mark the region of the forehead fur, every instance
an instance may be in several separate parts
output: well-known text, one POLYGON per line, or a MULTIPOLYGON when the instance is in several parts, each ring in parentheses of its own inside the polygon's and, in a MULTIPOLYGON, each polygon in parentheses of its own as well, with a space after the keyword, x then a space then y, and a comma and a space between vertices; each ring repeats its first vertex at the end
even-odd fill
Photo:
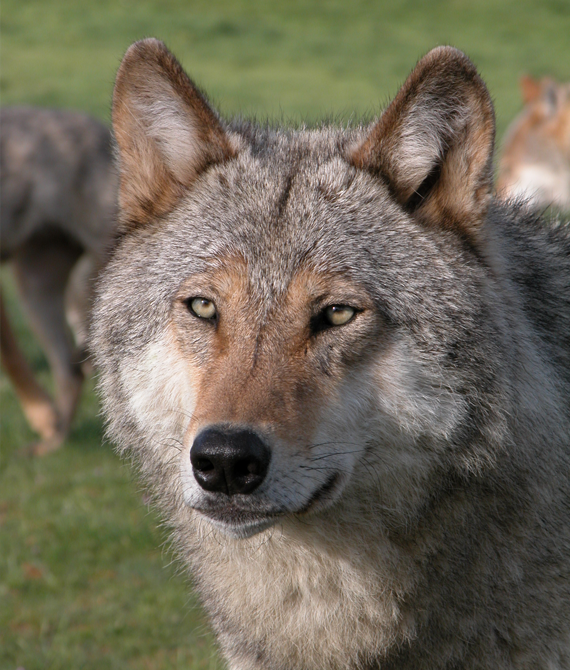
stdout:
POLYGON ((176 266, 175 273, 199 272, 229 254, 239 254, 247 260, 251 273, 258 267, 264 269, 264 277, 274 272, 273 289, 278 289, 278 282, 288 282, 301 265, 309 263, 317 270, 347 272, 357 263, 362 262, 357 256, 362 236, 377 237, 382 228, 382 220, 409 225, 406 215, 391 201, 385 185, 352 166, 344 159, 344 149, 360 135, 360 131, 341 131, 334 129, 310 131, 275 131, 248 125, 232 131, 232 140, 241 146, 238 155, 232 160, 213 167, 198 179, 173 211, 153 225, 133 232, 124 244, 129 256, 143 244, 147 258, 163 256, 176 266))
POLYGON ((122 313, 127 302, 129 311, 116 319, 130 319, 127 329, 134 343, 145 341, 168 313, 172 300, 187 277, 207 271, 231 254, 245 259, 252 296, 262 302, 284 292, 294 276, 307 268, 320 272, 345 275, 360 282, 394 320, 418 319, 417 308, 437 313, 449 306, 437 296, 467 291, 475 268, 466 266, 462 241, 452 234, 427 228, 406 213, 394 200, 384 182, 348 163, 344 152, 366 131, 325 128, 310 131, 274 130, 244 124, 231 129, 232 142, 240 147, 235 159, 213 166, 203 173, 171 212, 152 224, 133 231, 120 242, 103 282, 115 286, 111 299, 115 312, 122 313), (416 296, 425 293, 420 305, 416 296))

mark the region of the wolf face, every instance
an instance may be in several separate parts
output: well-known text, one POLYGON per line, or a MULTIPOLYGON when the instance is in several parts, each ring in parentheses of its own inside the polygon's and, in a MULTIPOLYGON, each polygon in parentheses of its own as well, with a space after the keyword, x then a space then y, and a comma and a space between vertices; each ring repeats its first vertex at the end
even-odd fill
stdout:
MULTIPOLYGON (((452 48, 437 48, 421 60, 381 119, 369 128, 272 129, 241 122, 222 123, 167 49, 154 39, 131 46, 118 73, 112 117, 120 156, 122 238, 99 286, 91 337, 101 374, 101 390, 110 433, 123 451, 133 455, 174 528, 182 555, 188 560, 232 668, 374 668, 421 633, 442 651, 441 627, 462 628, 452 613, 443 625, 440 614, 457 604, 452 595, 436 617, 429 599, 421 604, 409 594, 428 593, 426 570, 437 553, 474 551, 485 526, 476 521, 484 506, 468 482, 483 481, 500 491, 488 505, 513 515, 513 504, 528 494, 509 451, 528 441, 519 417, 533 425, 532 453, 548 432, 552 444, 567 441, 563 401, 534 341, 538 337, 520 311, 514 280, 506 279, 502 244, 485 222, 501 214, 491 202, 494 119, 489 94, 467 57, 452 48), (507 505, 503 490, 513 491, 507 505)), ((490 587, 471 561, 449 559, 441 569, 463 599, 477 601, 490 587)))
MULTIPOLYGON (((432 267, 436 237, 425 223, 421 228, 393 198, 389 185, 375 175, 373 143, 390 142, 394 129, 377 139, 378 128, 341 133, 327 129, 295 133, 245 128, 225 130, 199 97, 184 109, 180 96, 198 95, 186 80, 181 91, 173 87, 174 63, 155 74, 157 89, 130 92, 129 67, 154 71, 147 53, 166 58, 158 44, 136 46, 119 75, 115 104, 115 130, 124 161, 121 193, 124 227, 137 227, 158 208, 161 220, 152 222, 154 255, 140 242, 138 229, 127 242, 130 259, 139 258, 164 295, 163 320, 140 352, 140 335, 134 364, 118 363, 128 410, 159 445, 173 438, 182 450, 181 481, 185 502, 224 531, 240 536, 260 531, 284 515, 306 514, 328 506, 338 499, 353 476, 366 487, 378 476, 378 463, 371 463, 366 440, 379 422, 387 445, 397 444, 398 459, 406 459, 406 449, 420 437, 451 439, 467 407, 437 368, 445 362, 424 361, 410 330, 399 326, 416 319, 418 296, 429 294, 434 285, 448 295, 468 288, 452 266, 453 255, 440 259, 441 268, 432 267), (141 194, 141 169, 158 173, 148 178, 155 190, 159 171, 172 171, 173 185, 141 194), (418 257, 401 262, 409 236, 417 238, 418 257), (171 212, 161 212, 166 193, 181 192, 171 212), (156 387, 160 369, 169 369, 163 387, 156 387), (121 110, 128 104, 140 114, 135 120, 121 110), (177 427, 164 426, 164 412, 172 414, 177 427), (149 155, 129 158, 141 145, 149 155), (199 174, 201 162, 214 164, 199 174), (181 183, 185 178, 192 185, 183 192, 181 183)), ((410 108, 408 124, 420 126, 422 135, 412 142, 403 128, 400 151, 416 171, 397 184, 406 203, 439 159, 439 138, 430 137, 431 110, 410 108)), ((139 306, 129 303, 130 318, 148 329, 153 320, 144 279, 135 271, 138 295, 146 297, 139 306)), ((446 330, 453 317, 448 306, 425 305, 446 330)), ((477 131, 492 141, 492 112, 487 108, 477 131)), ((133 82, 150 88, 149 80, 140 73, 133 82)), ((462 242, 456 240, 452 254, 461 253, 462 242)), ((473 222, 485 211, 484 197, 473 222)), ((487 155, 479 168, 488 174, 487 155)), ((450 116, 449 123, 466 123, 450 116)), ((460 67, 466 64, 453 52, 460 67)))

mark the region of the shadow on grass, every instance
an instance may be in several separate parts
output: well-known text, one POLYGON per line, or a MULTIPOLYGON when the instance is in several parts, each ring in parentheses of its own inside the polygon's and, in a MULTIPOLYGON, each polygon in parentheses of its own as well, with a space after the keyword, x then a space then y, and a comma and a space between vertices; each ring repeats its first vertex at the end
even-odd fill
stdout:
POLYGON ((112 450, 112 444, 105 438, 101 418, 98 416, 87 416, 80 419, 72 429, 70 435, 62 447, 80 451, 88 452, 102 449, 112 450))

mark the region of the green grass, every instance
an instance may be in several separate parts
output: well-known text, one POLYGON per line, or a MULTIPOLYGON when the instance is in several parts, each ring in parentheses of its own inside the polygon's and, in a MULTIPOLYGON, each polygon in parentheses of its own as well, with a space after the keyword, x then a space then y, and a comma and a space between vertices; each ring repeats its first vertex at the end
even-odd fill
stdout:
MULTIPOLYGON (((417 59, 434 45, 454 44, 474 58, 496 101, 499 136, 520 107, 518 77, 524 72, 570 80, 570 2, 566 0, 413 0, 385 1, 231 0, 100 0, 91 3, 72 0, 3 0, 0 89, 2 105, 24 103, 81 108, 108 121, 114 73, 129 42, 151 34, 164 39, 225 114, 240 113, 309 121, 334 113, 343 119, 376 112, 388 101, 417 59)), ((68 444, 59 452, 39 461, 20 457, 21 447, 34 440, 4 375, 0 377, 1 426, 0 475, 0 669, 151 668, 218 668, 211 634, 185 580, 170 566, 171 556, 160 548, 167 539, 126 467, 103 441, 93 385, 87 389, 68 444)), ((4 289, 22 344, 44 384, 50 385, 44 357, 26 329, 9 276, 4 271, 4 289)))
POLYGON ((566 0, 413 0, 386 1, 236 0, 98 0, 94 3, 63 0, 4 0, 1 51, 3 65, 1 83, 3 105, 22 102, 83 108, 107 120, 114 73, 129 42, 152 34, 167 41, 191 74, 228 113, 242 112, 313 120, 326 113, 359 114, 377 109, 393 94, 419 56, 437 44, 451 43, 467 52, 478 65, 496 101, 500 131, 520 106, 517 78, 523 72, 569 79, 568 36, 570 32, 570 3, 566 0))
MULTIPOLYGON (((162 549, 167 535, 144 503, 144 497, 125 463, 121 463, 107 444, 102 444, 102 430, 92 381, 87 387, 72 434, 62 450, 41 460, 24 457, 19 448, 33 440, 5 376, 0 376, 0 399, 2 411, 0 466, 0 668, 33 670, 108 669, 142 668, 151 670, 198 668, 212 670, 222 667, 216 660, 212 636, 184 578, 170 565, 171 557, 162 549)), ((50 386, 46 361, 25 328, 18 312, 10 276, 3 272, 3 285, 13 322, 41 381, 50 386)))

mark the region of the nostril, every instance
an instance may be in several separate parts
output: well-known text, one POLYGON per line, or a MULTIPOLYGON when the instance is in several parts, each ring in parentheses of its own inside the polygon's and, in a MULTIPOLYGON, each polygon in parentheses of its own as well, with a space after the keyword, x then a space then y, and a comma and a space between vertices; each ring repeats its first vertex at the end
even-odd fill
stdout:
POLYGON ((235 477, 245 477, 249 475, 258 475, 260 471, 260 463, 256 460, 243 460, 236 463, 233 469, 235 477))
POLYGON ((192 462, 193 468, 203 473, 211 471, 215 469, 215 467, 211 460, 203 458, 199 458, 192 462))
POLYGON ((229 495, 250 493, 261 484, 267 473, 270 457, 269 449, 256 434, 248 430, 238 430, 211 428, 203 431, 196 437, 190 452, 190 457, 195 478, 202 488, 208 491, 225 493, 229 495))

